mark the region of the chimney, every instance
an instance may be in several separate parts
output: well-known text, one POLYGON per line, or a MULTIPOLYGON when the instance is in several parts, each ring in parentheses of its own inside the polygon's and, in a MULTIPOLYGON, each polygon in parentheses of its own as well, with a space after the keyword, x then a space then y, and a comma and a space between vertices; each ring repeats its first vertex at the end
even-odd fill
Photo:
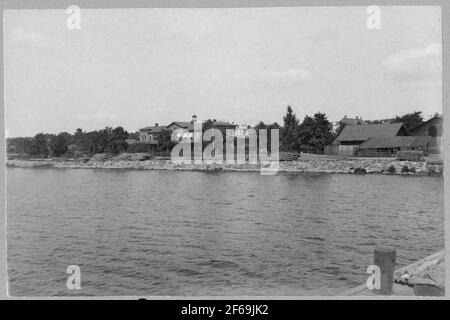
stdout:
POLYGON ((213 122, 216 122, 216 119, 213 119, 213 122))
POLYGON ((155 126, 158 126, 158 123, 155 123, 155 126))
POLYGON ((347 115, 344 115, 344 119, 347 119, 347 115))

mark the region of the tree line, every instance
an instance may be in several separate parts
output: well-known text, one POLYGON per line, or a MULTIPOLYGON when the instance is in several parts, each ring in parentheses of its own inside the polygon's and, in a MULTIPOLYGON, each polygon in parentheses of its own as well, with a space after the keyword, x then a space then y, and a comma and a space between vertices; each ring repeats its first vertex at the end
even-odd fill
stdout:
MULTIPOLYGON (((109 127, 99 130, 86 132, 79 128, 72 134, 65 132, 57 134, 45 134, 41 132, 32 137, 7 138, 7 152, 11 153, 41 157, 57 156, 72 156, 89 155, 100 153, 118 154, 126 151, 131 152, 147 152, 151 149, 144 143, 128 145, 127 139, 138 140, 139 133, 128 133, 122 126, 114 128, 109 127)), ((291 152, 304 152, 322 154, 325 146, 331 144, 343 129, 344 125, 339 126, 335 132, 325 113, 318 112, 311 116, 306 115, 300 123, 291 107, 287 105, 287 110, 281 127, 278 123, 266 124, 261 121, 253 127, 257 132, 262 129, 267 129, 267 145, 269 149, 271 144, 270 138, 272 129, 279 129, 280 151, 291 152)), ((413 128, 425 122, 422 112, 417 111, 402 116, 398 116, 392 119, 365 121, 370 124, 389 122, 402 122, 408 130, 413 128)), ((158 143, 150 150, 169 153, 175 144, 171 139, 171 131, 164 130, 158 137, 158 143)), ((202 124, 203 132, 214 125, 212 120, 207 120, 202 124)))
POLYGON ((27 137, 7 138, 7 149, 8 153, 15 153, 23 155, 39 156, 42 157, 67 155, 71 156, 83 154, 110 153, 120 153, 126 151, 128 147, 126 140, 131 136, 122 126, 114 128, 109 127, 99 130, 86 132, 79 128, 72 134, 66 132, 62 132, 58 134, 45 134, 41 132, 32 137, 27 137))

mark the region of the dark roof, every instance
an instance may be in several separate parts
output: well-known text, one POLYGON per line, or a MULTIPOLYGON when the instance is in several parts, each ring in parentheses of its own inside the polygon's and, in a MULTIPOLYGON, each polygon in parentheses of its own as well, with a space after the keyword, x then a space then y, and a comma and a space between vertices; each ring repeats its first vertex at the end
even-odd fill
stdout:
POLYGON ((430 137, 424 136, 395 136, 393 137, 372 137, 370 138, 359 146, 359 149, 365 149, 384 148, 407 147, 413 147, 426 146, 430 139, 430 137))
POLYGON ((429 136, 415 136, 416 139, 414 141, 411 146, 412 147, 422 146, 426 145, 430 142, 434 140, 436 140, 429 136))
POLYGON ((159 125, 157 126, 149 126, 139 129, 139 131, 150 131, 152 133, 161 133, 161 131, 166 129, 166 126, 159 125))
POLYGON ((183 128, 187 129, 191 124, 192 126, 192 123, 191 122, 179 121, 175 121, 171 122, 168 126, 168 127, 172 125, 173 124, 175 124, 180 127, 183 128))
POLYGON ((404 128, 402 123, 390 123, 388 124, 381 124, 359 125, 346 125, 336 140, 339 141, 364 141, 372 137, 392 137, 397 136, 402 127, 404 128))
POLYGON ((187 122, 177 121, 173 121, 166 127, 168 127, 174 124, 183 129, 185 129, 189 131, 189 132, 193 132, 194 130, 194 126, 193 122, 187 122))

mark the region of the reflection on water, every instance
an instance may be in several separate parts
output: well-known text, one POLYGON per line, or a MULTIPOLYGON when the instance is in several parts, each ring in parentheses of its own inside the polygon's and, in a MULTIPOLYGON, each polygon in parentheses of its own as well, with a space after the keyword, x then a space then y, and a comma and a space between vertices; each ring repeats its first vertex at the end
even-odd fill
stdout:
POLYGON ((440 250, 444 243, 443 220, 443 179, 439 177, 412 177, 372 175, 290 174, 263 177, 257 173, 230 173, 206 174, 201 172, 47 169, 7 168, 8 265, 9 291, 11 295, 316 295, 335 294, 364 282, 367 277, 365 270, 372 262, 373 246, 379 242, 396 247, 399 265, 405 265, 440 250), (74 264, 81 267, 81 291, 69 291, 66 286, 66 267, 74 264))

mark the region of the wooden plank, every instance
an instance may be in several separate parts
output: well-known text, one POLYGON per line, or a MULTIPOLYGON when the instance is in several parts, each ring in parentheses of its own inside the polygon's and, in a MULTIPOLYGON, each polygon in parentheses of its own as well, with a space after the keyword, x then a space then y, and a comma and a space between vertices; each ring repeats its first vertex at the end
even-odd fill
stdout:
MULTIPOLYGON (((403 280, 401 276, 406 273, 408 274, 412 274, 417 271, 422 270, 440 261, 444 258, 444 249, 425 258, 406 266, 400 268, 395 271, 393 277, 394 283, 392 289, 391 296, 415 296, 414 290, 412 286, 408 286, 406 281, 403 280)), ((364 284, 345 291, 340 296, 381 296, 374 290, 368 289, 366 284, 364 284)))
POLYGON ((375 293, 380 294, 389 295, 392 293, 393 283, 393 279, 395 266, 396 254, 396 250, 392 248, 386 247, 376 247, 374 251, 374 265, 380 268, 380 289, 373 289, 375 293))
MULTIPOLYGON (((377 296, 382 297, 387 295, 381 295, 367 288, 366 284, 364 284, 352 289, 346 291, 339 295, 342 296, 368 296, 372 297, 377 296)), ((395 283, 394 282, 390 296, 415 296, 413 288, 408 286, 395 283)))

